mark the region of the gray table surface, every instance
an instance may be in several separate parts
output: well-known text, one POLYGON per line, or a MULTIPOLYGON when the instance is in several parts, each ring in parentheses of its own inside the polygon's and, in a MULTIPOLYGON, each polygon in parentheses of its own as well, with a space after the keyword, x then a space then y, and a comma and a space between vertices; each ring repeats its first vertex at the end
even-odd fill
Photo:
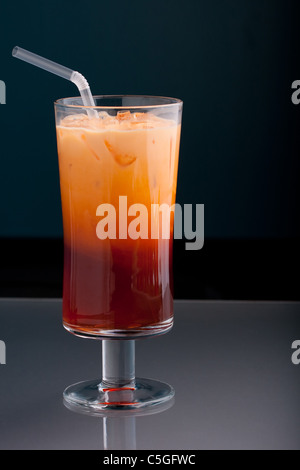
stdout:
POLYGON ((62 396, 65 387, 76 382, 101 376, 101 342, 78 338, 64 330, 61 319, 61 299, 0 299, 0 339, 6 344, 6 364, 0 364, 0 449, 109 449, 115 446, 120 432, 119 448, 184 450, 193 449, 300 449, 299 397, 300 393, 300 366, 292 364, 292 342, 300 338, 300 302, 244 302, 176 301, 175 306, 175 325, 171 332, 159 337, 139 340, 136 345, 136 371, 138 376, 154 378, 171 383, 175 389, 175 403, 168 409, 155 414, 130 418, 106 418, 89 416, 71 411, 64 406, 62 396), (122 430, 127 429, 131 443, 122 442, 122 430))

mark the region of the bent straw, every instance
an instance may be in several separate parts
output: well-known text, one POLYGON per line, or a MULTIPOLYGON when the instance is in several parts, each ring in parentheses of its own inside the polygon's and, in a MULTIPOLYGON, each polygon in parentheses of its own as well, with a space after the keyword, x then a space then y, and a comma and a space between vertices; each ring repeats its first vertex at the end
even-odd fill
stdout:
MULTIPOLYGON (((89 84, 83 75, 78 72, 49 60, 31 52, 16 46, 12 52, 12 56, 36 66, 70 81, 74 83, 77 87, 80 93, 82 100, 84 106, 89 106, 91 107, 95 106, 94 100, 90 90, 89 84)), ((98 117, 98 115, 94 109, 87 109, 87 112, 90 117, 98 117)))

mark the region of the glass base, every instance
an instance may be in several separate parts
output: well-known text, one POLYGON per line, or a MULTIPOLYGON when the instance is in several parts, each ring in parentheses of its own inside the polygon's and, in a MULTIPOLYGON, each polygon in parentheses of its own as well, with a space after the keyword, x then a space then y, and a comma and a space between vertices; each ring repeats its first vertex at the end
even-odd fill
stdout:
POLYGON ((139 410, 148 407, 158 406, 173 399, 175 393, 173 388, 168 384, 155 380, 143 378, 136 378, 133 383, 123 387, 117 388, 106 388, 104 384, 99 380, 93 380, 80 382, 72 385, 65 389, 63 396, 65 403, 71 405, 73 410, 75 406, 83 411, 90 411, 94 414, 98 412, 117 410, 126 410, 130 411, 139 410))
POLYGON ((148 337, 165 334, 170 331, 173 326, 173 317, 157 324, 144 327, 140 327, 129 329, 123 330, 119 329, 112 330, 97 328, 81 328, 76 325, 72 325, 64 321, 63 324, 64 328, 71 333, 77 336, 84 338, 103 340, 107 339, 128 340, 136 339, 144 337, 148 337))

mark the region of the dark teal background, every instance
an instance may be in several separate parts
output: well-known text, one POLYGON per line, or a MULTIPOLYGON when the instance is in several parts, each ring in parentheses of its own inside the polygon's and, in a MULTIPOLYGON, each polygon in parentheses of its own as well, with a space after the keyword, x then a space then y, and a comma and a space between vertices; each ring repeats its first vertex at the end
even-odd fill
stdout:
POLYGON ((73 84, 11 57, 11 50, 17 45, 77 70, 87 77, 94 94, 151 94, 172 96, 183 99, 184 106, 177 203, 205 204, 205 238, 282 238, 299 236, 298 210, 300 198, 299 181, 300 163, 299 120, 300 108, 291 103, 291 82, 300 78, 299 37, 299 9, 297 0, 223 0, 100 1, 50 1, 10 2, 3 0, 0 9, 0 79, 6 81, 7 105, 0 105, 1 153, 0 194, 0 237, 61 237, 62 231, 59 184, 54 122, 53 100, 78 94, 73 84))

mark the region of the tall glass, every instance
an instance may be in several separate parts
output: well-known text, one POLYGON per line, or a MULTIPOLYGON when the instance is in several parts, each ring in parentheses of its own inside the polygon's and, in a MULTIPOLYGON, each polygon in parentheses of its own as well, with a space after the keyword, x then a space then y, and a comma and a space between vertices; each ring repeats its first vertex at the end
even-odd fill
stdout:
POLYGON ((134 339, 166 333, 173 326, 172 248, 174 213, 172 209, 175 203, 182 107, 182 101, 171 98, 144 96, 94 96, 98 117, 89 117, 80 97, 57 100, 55 107, 64 239, 63 325, 66 329, 77 336, 102 340, 102 380, 86 382, 74 385, 65 390, 64 396, 66 401, 96 410, 110 407, 134 408, 163 402, 171 398, 175 392, 169 385, 145 379, 136 379, 134 371, 134 339))

